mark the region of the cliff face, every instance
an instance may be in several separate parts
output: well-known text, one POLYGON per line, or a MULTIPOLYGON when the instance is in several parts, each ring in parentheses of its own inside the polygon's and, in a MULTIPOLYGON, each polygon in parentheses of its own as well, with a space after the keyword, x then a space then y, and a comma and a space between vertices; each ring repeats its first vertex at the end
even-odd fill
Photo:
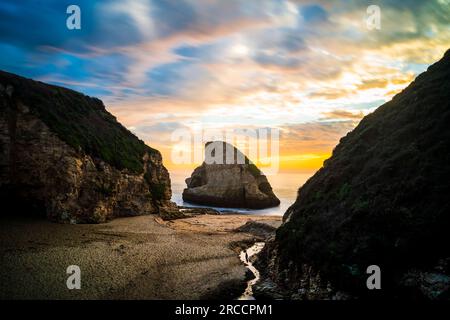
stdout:
POLYGON ((356 296, 374 295, 396 297, 448 298, 450 283, 450 131, 450 50, 444 57, 422 74, 401 93, 362 120, 360 124, 343 138, 335 149, 332 156, 316 174, 299 190, 297 200, 285 213, 283 225, 277 230, 276 239, 270 243, 262 256, 261 263, 272 270, 267 276, 295 297, 304 298, 329 298, 340 290, 356 296), (373 264, 381 267, 382 290, 368 290, 366 286, 366 268, 373 264))
POLYGON ((183 192, 183 200, 198 204, 222 207, 259 209, 277 206, 280 202, 273 192, 268 180, 256 166, 236 148, 224 142, 208 142, 206 146, 214 143, 217 148, 223 147, 223 161, 216 162, 208 164, 205 162, 200 166, 195 169, 190 178, 186 179, 187 188, 183 192), (227 155, 227 150, 233 154, 231 163, 226 161, 227 155), (236 160, 240 158, 244 160, 240 162, 236 160))
POLYGON ((147 146, 119 123, 104 107, 100 100, 88 97, 71 90, 38 82, 0 71, 0 188, 3 205, 9 205, 8 214, 17 214, 21 211, 42 212, 55 221, 77 223, 99 223, 115 217, 156 213, 172 206, 169 174, 163 165, 161 156, 159 152, 147 146))

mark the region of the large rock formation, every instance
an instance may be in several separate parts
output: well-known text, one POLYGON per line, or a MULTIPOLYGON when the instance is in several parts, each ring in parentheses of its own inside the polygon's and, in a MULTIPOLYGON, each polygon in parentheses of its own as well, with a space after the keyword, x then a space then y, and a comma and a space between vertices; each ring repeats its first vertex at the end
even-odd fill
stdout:
POLYGON ((114 217, 156 213, 172 206, 169 174, 163 165, 161 155, 158 151, 147 146, 119 123, 105 108, 101 101, 67 89, 38 82, 0 71, 0 185, 3 214, 18 214, 22 211, 33 213, 43 212, 52 220, 63 222, 80 223, 94 223, 103 222, 114 217))
POLYGON ((402 92, 362 120, 356 128, 342 139, 335 149, 332 156, 316 174, 299 190, 297 200, 285 213, 283 225, 277 230, 276 239, 268 245, 260 260, 260 266, 270 269, 265 278, 272 280, 289 293, 289 297, 310 299, 319 298, 358 296, 449 298, 450 278, 450 58, 449 50, 442 60, 431 66, 402 92), (366 287, 367 269, 371 265, 378 265, 381 269, 381 290, 370 290, 366 287))
POLYGON ((207 142, 205 149, 205 157, 211 154, 215 158, 215 151, 222 147, 222 156, 216 155, 223 161, 214 161, 217 159, 212 159, 212 161, 204 161, 201 166, 197 167, 192 174, 190 178, 186 179, 187 188, 183 192, 183 200, 193 203, 212 206, 234 208, 240 208, 259 209, 278 206, 280 202, 273 192, 271 187, 267 179, 257 167, 244 155, 237 149, 231 145, 221 141, 207 142), (231 161, 227 160, 227 151, 229 156, 231 161))

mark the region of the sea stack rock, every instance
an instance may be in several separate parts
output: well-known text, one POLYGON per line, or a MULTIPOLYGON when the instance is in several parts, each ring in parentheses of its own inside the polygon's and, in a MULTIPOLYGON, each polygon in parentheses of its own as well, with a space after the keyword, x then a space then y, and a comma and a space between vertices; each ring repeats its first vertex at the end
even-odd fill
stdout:
POLYGON ((186 179, 187 188, 183 192, 183 200, 192 203, 203 205, 232 208, 237 208, 260 209, 278 206, 280 202, 273 192, 271 187, 266 177, 245 155, 232 145, 221 141, 215 141, 206 143, 205 150, 205 161, 200 166, 195 169, 190 178, 186 179))
POLYGON ((75 223, 95 223, 104 222, 115 217, 157 213, 175 206, 170 200, 171 192, 169 175, 162 163, 161 154, 140 140, 118 122, 105 108, 102 101, 65 88, 45 84, 5 72, 0 71, 0 195, 4 214, 16 215, 25 212, 30 215, 44 214, 53 221, 75 223))

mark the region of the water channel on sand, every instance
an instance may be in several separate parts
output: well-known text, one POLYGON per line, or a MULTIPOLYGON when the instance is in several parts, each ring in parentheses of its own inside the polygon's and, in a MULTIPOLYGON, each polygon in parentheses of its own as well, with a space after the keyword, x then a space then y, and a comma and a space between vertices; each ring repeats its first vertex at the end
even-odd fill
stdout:
POLYGON ((241 251, 240 255, 240 259, 254 275, 254 278, 248 281, 247 287, 242 295, 237 300, 255 300, 252 289, 253 285, 259 281, 260 277, 259 271, 254 267, 251 261, 251 257, 259 253, 263 248, 265 244, 264 242, 256 242, 254 245, 246 250, 241 251), (247 251, 248 257, 248 262, 245 254, 247 251))

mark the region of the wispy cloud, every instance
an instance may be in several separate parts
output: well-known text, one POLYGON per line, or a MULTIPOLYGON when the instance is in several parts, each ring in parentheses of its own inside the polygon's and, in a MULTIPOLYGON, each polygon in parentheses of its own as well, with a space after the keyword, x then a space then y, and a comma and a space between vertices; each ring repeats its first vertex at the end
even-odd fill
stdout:
POLYGON ((340 136, 352 128, 360 118, 401 90, 431 63, 439 58, 450 45, 450 5, 447 0, 377 0, 383 18, 381 30, 368 30, 365 23, 367 1, 347 0, 326 1, 322 0, 175 0, 154 1, 150 0, 77 1, 82 11, 82 30, 70 31, 65 26, 67 1, 20 1, 5 0, 0 3, 0 67, 11 72, 65 86, 102 98, 122 122, 153 146, 170 151, 169 131, 196 122, 210 127, 273 126, 283 128, 283 152, 292 161, 302 159, 302 154, 329 154, 340 136))

